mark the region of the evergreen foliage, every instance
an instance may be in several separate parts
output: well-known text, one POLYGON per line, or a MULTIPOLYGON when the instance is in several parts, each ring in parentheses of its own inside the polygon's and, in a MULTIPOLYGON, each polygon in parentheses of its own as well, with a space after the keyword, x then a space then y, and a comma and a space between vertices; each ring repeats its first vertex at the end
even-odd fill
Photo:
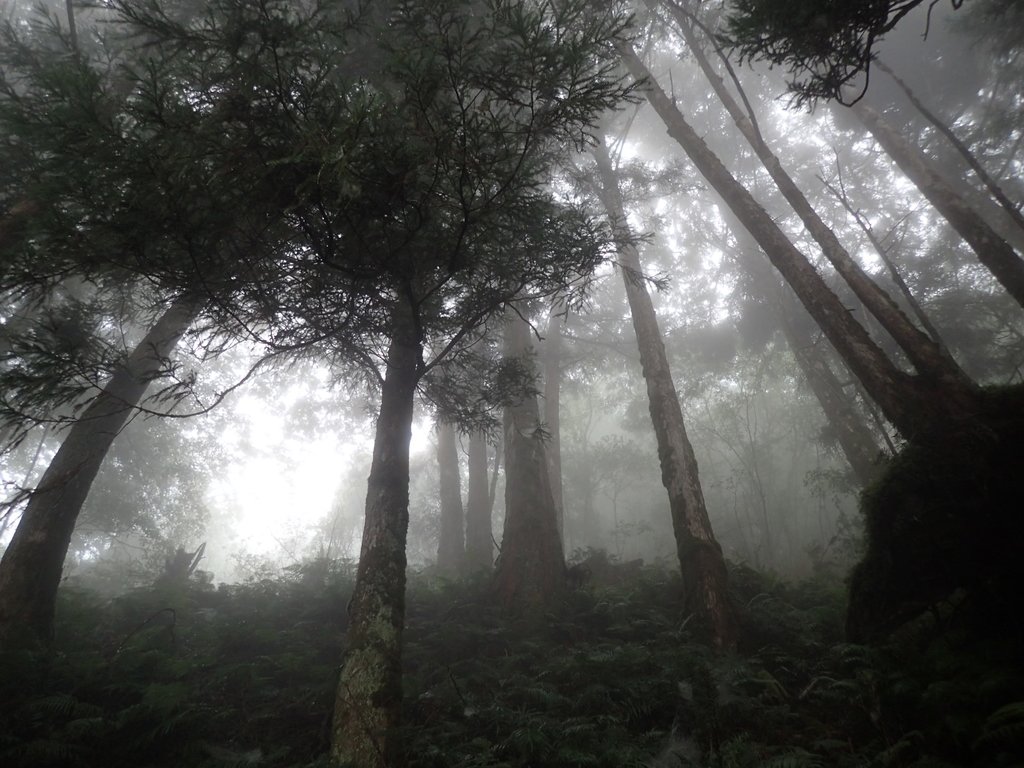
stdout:
MULTIPOLYGON (((405 722, 411 765, 423 768, 487 766, 780 768, 784 766, 1011 766, 1024 757, 1024 675, 1007 645, 939 634, 927 621, 908 627, 884 647, 871 648, 841 641, 842 584, 826 579, 788 587, 750 568, 733 568, 732 583, 742 614, 744 644, 736 655, 716 656, 694 638, 689 620, 679 614, 679 577, 657 567, 637 570, 610 560, 599 582, 574 590, 541 630, 508 621, 486 598, 485 583, 436 580, 425 572, 410 579, 405 722)), ((6 766, 191 766, 211 768, 230 766, 324 766, 333 691, 353 574, 348 568, 320 560, 289 568, 282 576, 214 589, 200 582, 142 588, 109 602, 70 588, 62 594, 56 650, 48 659, 20 651, 0 657, 0 763, 6 766)))
MULTIPOLYGON (((831 0, 827 2, 800 0, 737 0, 728 19, 726 39, 743 60, 765 59, 773 64, 786 66, 793 77, 788 84, 797 104, 814 103, 819 99, 834 99, 842 103, 849 103, 845 89, 867 74, 873 57, 873 45, 924 0, 831 0)), ((862 96, 868 85, 865 78, 857 90, 862 96)), ((959 8, 963 0, 951 0, 953 8, 959 8)))

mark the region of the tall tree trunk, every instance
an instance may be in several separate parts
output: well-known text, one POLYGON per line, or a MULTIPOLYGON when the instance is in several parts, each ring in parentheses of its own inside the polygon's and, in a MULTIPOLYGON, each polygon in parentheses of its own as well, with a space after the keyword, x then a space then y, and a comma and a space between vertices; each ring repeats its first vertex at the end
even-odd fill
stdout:
MULTIPOLYGON (((541 430, 540 410, 535 395, 525 394, 506 407, 504 417, 505 461, 505 522, 501 550, 494 574, 494 591, 499 602, 514 614, 536 617, 563 594, 566 587, 566 570, 545 453, 545 443, 541 430)), ((523 365, 532 365, 529 324, 514 311, 508 310, 505 332, 505 359, 517 360, 523 365)))
POLYGON ((594 151, 602 183, 602 197, 619 243, 618 254, 640 355, 642 370, 647 387, 650 412, 657 441, 662 481, 668 493, 673 526, 686 596, 685 609, 695 615, 708 631, 713 644, 720 648, 736 647, 737 621, 728 594, 727 571, 721 548, 714 536, 699 480, 697 462, 688 437, 652 302, 644 283, 638 251, 632 242, 617 179, 603 141, 600 137, 594 151))
POLYGON ((564 545, 565 527, 560 441, 560 406, 562 323, 562 313, 556 304, 551 308, 544 348, 544 420, 549 437, 546 452, 553 498, 556 510, 558 530, 564 545))
POLYGON ((824 181, 825 186, 842 205, 858 225, 887 269, 892 280, 903 296, 905 301, 918 320, 921 326, 936 344, 944 350, 949 350, 938 330, 932 322, 902 276, 896 264, 890 256, 888 250, 859 210, 855 209, 845 193, 840 179, 838 188, 830 182, 824 181))
POLYGON ((893 161, 969 245, 981 261, 1019 304, 1024 305, 1024 261, 1004 239, 962 198, 936 169, 920 149, 912 145, 873 109, 860 103, 853 107, 853 111, 893 161))
POLYGON ((783 331, 797 364, 820 405, 828 423, 860 487, 866 487, 878 477, 884 464, 880 447, 829 364, 821 345, 815 342, 800 324, 792 322, 785 309, 781 309, 783 331))
POLYGON ((889 67, 877 58, 874 65, 890 76, 921 115, 947 139, 956 151, 974 172, 978 178, 1024 236, 1024 217, 1019 209, 1009 198, 1005 192, 984 168, 971 150, 948 125, 926 107, 907 84, 889 67))
POLYGON ((52 640, 56 598, 64 562, 78 516, 92 484, 112 443, 139 403, 149 383, 160 375, 170 354, 199 312, 200 305, 193 296, 184 296, 173 303, 115 373, 77 421, 71 427, 28 502, 17 528, 0 564, 0 647, 17 644, 47 644, 52 640))
POLYGON ((479 431, 474 431, 469 438, 467 503, 466 508, 466 550, 465 559, 467 572, 490 571, 493 565, 492 521, 492 507, 488 478, 488 449, 486 433, 479 431))
POLYGON ((437 563, 440 571, 450 575, 457 574, 462 571, 465 555, 464 519, 461 495, 461 483, 457 444, 455 430, 451 423, 439 421, 437 427, 438 446, 437 451, 439 471, 440 531, 437 563))
POLYGON ((725 216, 736 239, 737 261, 752 279, 756 291, 774 309, 781 329, 798 367, 822 409, 827 422, 860 486, 865 488, 877 477, 883 465, 881 450, 873 434, 832 369, 822 344, 815 343, 802 324, 793 320, 805 312, 789 290, 779 284, 761 250, 742 226, 727 212, 725 216))
MULTIPOLYGON (((665 4, 677 21, 677 28, 714 91, 784 197, 799 217, 826 257, 864 305, 904 351, 911 363, 920 373, 930 377, 968 380, 966 376, 946 350, 917 328, 894 301, 857 263, 810 203, 768 145, 756 124, 754 115, 746 113, 732 96, 708 59, 692 27, 696 20, 675 2, 665 4)), ((647 0, 649 5, 656 5, 655 0, 647 0)))
POLYGON ((402 702, 401 658, 404 623, 409 492, 409 457, 415 393, 422 365, 422 346, 415 330, 410 306, 397 306, 383 385, 367 494, 361 552, 353 594, 348 607, 347 649, 336 694, 331 741, 332 760, 358 768, 399 768, 406 763, 397 734, 402 702))
POLYGON ((896 428, 908 438, 928 430, 937 418, 962 417, 974 409, 974 391, 961 380, 920 381, 899 370, 873 341, 863 327, 855 320, 807 259, 789 240, 765 210, 733 176, 688 123, 629 45, 621 45, 619 49, 625 66, 637 80, 645 84, 646 96, 666 125, 669 135, 677 141, 700 172, 759 244, 844 361, 896 428))

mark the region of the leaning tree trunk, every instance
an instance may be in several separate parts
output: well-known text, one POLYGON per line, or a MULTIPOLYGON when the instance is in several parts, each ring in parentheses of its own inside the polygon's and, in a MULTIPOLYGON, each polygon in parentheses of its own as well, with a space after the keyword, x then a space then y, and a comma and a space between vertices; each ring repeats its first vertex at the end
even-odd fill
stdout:
POLYGON ((811 390, 821 407, 830 428, 859 485, 863 488, 871 484, 880 474, 884 466, 883 454, 875 438, 829 364, 824 351, 799 324, 792 322, 785 310, 780 308, 784 333, 793 355, 811 390))
MULTIPOLYGON (((535 394, 523 394, 506 407, 504 418, 505 460, 505 523, 500 555, 496 566, 493 586, 495 595, 502 606, 514 614, 537 617, 564 593, 566 586, 566 569, 549 477, 539 408, 535 394)), ((518 361, 522 365, 532 366, 529 324, 513 311, 509 309, 505 333, 505 358, 518 361)))
MULTIPOLYGON (((890 296, 870 277, 852 257, 829 226, 822 219, 768 145, 756 124, 753 114, 746 113, 732 96, 708 59, 691 26, 695 18, 673 2, 666 5, 677 20, 677 28, 702 71, 728 113, 755 153, 783 196, 797 214, 828 260, 868 310, 904 351, 913 366, 922 374, 931 378, 967 381, 967 377, 947 351, 915 326, 890 296)), ((649 5, 654 5, 656 0, 647 0, 649 5)))
POLYGON ((468 466, 468 483, 466 513, 466 542, 465 563, 467 572, 490 571, 493 565, 492 521, 492 507, 489 487, 487 437, 484 432, 474 430, 469 439, 468 466))
POLYGON ((561 311, 556 304, 550 311, 543 358, 544 366, 544 420, 548 436, 546 450, 552 493, 557 515, 558 529, 564 545, 565 539, 565 524, 560 444, 560 408, 562 321, 561 311))
POLYGON ((658 84, 630 46, 621 44, 619 48, 624 65, 638 81, 644 83, 647 98, 665 123, 670 136, 677 141, 697 168, 737 218, 756 240, 844 361, 896 428, 907 438, 929 431, 937 419, 962 418, 974 412, 976 406, 974 389, 962 381, 915 379, 898 369, 853 317, 802 253, 795 247, 765 210, 733 176, 688 123, 673 102, 658 84))
POLYGON ((865 487, 876 479, 883 465, 882 452, 872 432, 856 408, 852 397, 848 395, 829 363, 825 349, 811 337, 802 324, 794 319, 805 312, 788 289, 779 284, 761 250, 744 229, 733 221, 731 214, 725 213, 736 240, 736 262, 751 278, 755 289, 775 312, 782 332, 798 366, 813 394, 818 401, 827 422, 860 486, 865 487))
POLYGON ((912 145, 881 117, 878 112, 859 103, 852 108, 860 120, 893 161, 915 185, 921 193, 950 224, 971 248, 980 260, 1020 305, 1024 306, 1024 259, 960 196, 920 150, 912 145))
POLYGON ((975 174, 1017 228, 1020 234, 1024 236, 1024 216, 995 179, 989 174, 969 147, 960 139, 952 128, 925 106, 912 90, 893 70, 880 60, 876 60, 874 65, 891 77, 910 102, 924 118, 944 136, 975 174))
POLYGON ((439 479, 440 529, 437 564, 440 571, 449 575, 461 573, 465 557, 464 516, 461 495, 461 483, 456 435, 453 425, 449 422, 439 421, 437 426, 439 479))
POLYGON ((383 387, 368 485, 361 550, 354 591, 348 606, 349 621, 346 652, 337 689, 331 739, 331 759, 354 768, 398 768, 406 763, 398 737, 402 699, 401 660, 404 624, 409 490, 409 457, 415 393, 422 365, 422 347, 414 327, 410 306, 397 306, 383 387))
POLYGON ((871 244, 875 252, 886 267, 891 279, 901 293, 907 305, 916 317, 921 326, 928 334, 935 344, 948 352, 948 348, 939 332, 911 290, 883 242, 875 233, 873 229, 862 213, 853 206, 841 185, 837 188, 834 184, 826 181, 824 185, 840 203, 865 235, 871 244))
POLYGON ((138 405, 149 383, 159 376, 169 356, 200 310, 201 305, 193 296, 184 296, 173 303, 115 373, 70 429, 29 500, 17 528, 0 564, 0 647, 23 643, 47 645, 52 640, 56 600, 64 562, 78 516, 92 484, 112 443, 138 405))
POLYGON ((601 194, 618 241, 618 253, 648 393, 650 412, 657 441, 662 481, 668 493, 671 515, 686 596, 685 607, 708 631, 714 646, 726 649, 735 647, 737 636, 737 620, 728 594, 727 569, 721 548, 714 536, 699 480, 697 462, 688 437, 652 301, 644 284, 638 252, 630 236, 618 183, 603 141, 600 137, 594 151, 602 183, 601 194))

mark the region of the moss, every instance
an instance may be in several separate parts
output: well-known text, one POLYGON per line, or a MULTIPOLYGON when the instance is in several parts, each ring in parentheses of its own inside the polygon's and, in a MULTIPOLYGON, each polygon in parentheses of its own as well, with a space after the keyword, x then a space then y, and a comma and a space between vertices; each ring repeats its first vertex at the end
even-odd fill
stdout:
POLYGON ((964 622, 981 631, 1020 633, 1024 627, 1015 609, 1016 593, 1023 576, 1019 545, 1024 536, 1019 473, 1024 466, 1024 387, 1016 386, 983 391, 977 412, 968 423, 934 423, 925 439, 909 442, 890 464, 884 475, 861 497, 867 536, 867 552, 851 576, 847 630, 851 640, 876 640, 924 612, 949 608, 942 623, 964 622), (949 598, 960 591, 964 597, 951 604, 949 598))

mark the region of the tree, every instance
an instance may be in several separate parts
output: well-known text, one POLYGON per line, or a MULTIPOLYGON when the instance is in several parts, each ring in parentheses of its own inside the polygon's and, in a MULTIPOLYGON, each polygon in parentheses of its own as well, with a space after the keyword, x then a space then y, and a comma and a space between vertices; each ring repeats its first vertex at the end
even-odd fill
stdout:
POLYGON ((648 394, 650 413, 656 437, 663 484, 668 494, 677 552, 686 592, 684 608, 704 625, 714 646, 724 649, 734 648, 737 639, 736 617, 729 598, 726 567, 721 548, 714 536, 701 489, 696 459, 688 437, 652 302, 647 291, 637 249, 628 227, 619 185, 605 143, 599 142, 594 151, 601 182, 599 193, 618 238, 619 263, 625 286, 648 394))
MULTIPOLYGON (((4 230, 0 285, 9 295, 34 290, 49 299, 76 284, 87 285, 94 302, 88 318, 74 317, 65 327, 74 333, 73 351, 99 347, 91 326, 111 326, 120 321, 116 307, 173 300, 136 349, 114 368, 107 383, 99 384, 112 368, 108 359, 82 367, 72 378, 61 375, 68 361, 60 355, 36 355, 32 365, 9 365, 4 376, 29 374, 29 384, 19 402, 5 385, 5 411, 19 418, 59 420, 56 408, 78 400, 76 413, 63 444, 28 503, 0 569, 0 637, 18 636, 44 643, 50 638, 57 587, 75 522, 106 452, 154 378, 174 372, 167 360, 178 339, 202 313, 217 317, 220 331, 248 322, 241 306, 224 311, 240 282, 235 274, 240 250, 251 265, 261 252, 249 239, 252 224, 269 244, 275 235, 268 221, 281 218, 257 198, 243 205, 250 190, 209 155, 195 151, 200 138, 183 147, 181 133, 200 133, 198 105, 188 104, 179 83, 169 73, 162 89, 140 77, 115 78, 107 66, 114 57, 130 73, 133 62, 106 49, 85 54, 76 36, 66 41, 59 29, 29 27, 28 33, 7 24, 0 47, 0 122, 5 130, 0 152, 13 160, 3 177, 3 197, 24 201, 11 209, 17 225, 4 230)), ((191 382, 183 379, 167 386, 160 394, 171 405, 189 393, 191 382)), ((159 66, 146 71, 156 78, 159 66)))
POLYGON ((549 441, 546 450, 553 498, 557 514, 559 535, 564 539, 564 529, 565 523, 561 461, 560 409, 562 327, 564 310, 555 303, 549 313, 548 324, 543 352, 544 412, 544 423, 549 436, 549 441))
POLYGON ((854 375, 858 378, 888 419, 906 437, 928 434, 943 419, 964 420, 976 411, 975 389, 960 377, 936 379, 910 376, 897 368, 846 309, 805 256, 795 247, 765 210, 725 167, 685 119, 675 103, 663 90, 630 46, 620 43, 619 51, 626 67, 637 80, 644 83, 647 98, 665 123, 670 136, 678 142, 694 164, 761 247, 854 375))
POLYGON ((79 512, 108 449, 135 409, 149 383, 165 371, 169 355, 203 306, 192 296, 183 296, 169 308, 71 428, 32 495, 0 564, 0 646, 8 647, 16 643, 47 643, 52 637, 56 596, 63 564, 79 512))
POLYGON ((854 106, 855 113, 871 134, 893 161, 917 187, 921 193, 945 218, 976 254, 979 260, 996 278, 1016 301, 1024 308, 1024 260, 952 187, 919 148, 915 147, 888 123, 879 112, 863 104, 854 106))
MULTIPOLYGON (((868 88, 868 76, 873 57, 873 49, 878 40, 925 0, 857 0, 822 3, 811 0, 736 0, 728 17, 725 36, 731 46, 739 52, 741 60, 766 59, 775 65, 785 66, 793 78, 788 84, 798 104, 813 103, 819 99, 834 99, 842 103, 856 102, 868 88), (850 99, 843 91, 855 83, 862 75, 863 79, 858 95, 850 99)), ((954 9, 959 9, 964 0, 950 0, 954 9)))
MULTIPOLYGON (((187 262, 202 267, 198 287, 226 317, 280 354, 318 354, 378 382, 381 394, 359 569, 350 611, 348 650, 338 689, 332 738, 332 758, 362 766, 397 765, 402 761, 397 737, 408 511, 408 453, 415 393, 428 373, 456 362, 494 311, 515 297, 565 291, 605 256, 604 227, 544 188, 550 168, 567 147, 582 146, 595 115, 627 94, 604 48, 624 31, 628 21, 610 9, 595 14, 584 2, 478 4, 469 0, 369 8, 357 18, 342 0, 299 7, 280 0, 255 5, 241 0, 216 0, 201 17, 172 13, 161 3, 114 0, 115 29, 144 42, 145 62, 134 75, 142 97, 130 100, 132 119, 111 124, 135 129, 153 155, 182 162, 168 177, 190 179, 190 169, 217 194, 211 213, 191 209, 192 197, 160 191, 165 209, 146 212, 181 240, 194 233, 177 216, 193 216, 221 239, 188 241, 187 262), (272 226, 242 230, 222 204, 228 198, 243 212, 276 210, 287 236, 272 226)), ((121 182, 119 156, 96 146, 96 188, 103 206, 128 225, 117 199, 133 186, 130 173, 121 182)), ((182 262, 147 255, 144 242, 126 260, 135 272, 155 281, 180 279, 182 262)))
MULTIPOLYGON (((832 230, 823 220, 771 149, 761 133, 756 117, 750 109, 745 111, 729 92, 705 53, 697 33, 698 29, 706 30, 695 16, 671 2, 668 7, 677 22, 676 27, 722 104, 750 145, 783 196, 797 214, 828 260, 866 307, 900 346, 914 366, 922 375, 966 382, 966 376, 946 349, 914 326, 895 302, 856 262, 832 230)), ((749 101, 735 76, 734 82, 744 103, 749 106, 749 101)), ((722 54, 721 59, 732 72, 729 63, 722 54)))
POLYGON ((507 312, 505 335, 505 357, 511 371, 523 385, 505 408, 504 421, 505 463, 505 523, 500 554, 495 568, 493 590, 498 600, 507 610, 520 615, 536 618, 559 599, 566 589, 566 569, 546 455, 547 436, 543 430, 536 392, 531 383, 535 376, 530 339, 531 327, 517 308, 507 312))
POLYGON ((488 478, 488 443, 486 433, 475 429, 469 436, 468 467, 468 481, 466 511, 466 550, 465 559, 467 572, 491 571, 493 563, 492 523, 491 518, 492 506, 488 478))
POLYGON ((439 472, 440 527, 437 564, 440 571, 449 574, 457 574, 464 568, 465 552, 464 516, 461 495, 461 484, 456 433, 451 423, 440 420, 437 425, 437 452, 439 472))

